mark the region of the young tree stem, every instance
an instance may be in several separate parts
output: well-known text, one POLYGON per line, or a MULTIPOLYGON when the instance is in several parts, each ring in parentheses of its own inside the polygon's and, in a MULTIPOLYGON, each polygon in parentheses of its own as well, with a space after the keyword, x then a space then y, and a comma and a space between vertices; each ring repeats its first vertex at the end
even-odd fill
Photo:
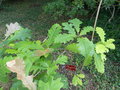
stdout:
POLYGON ((101 6, 103 0, 100 0, 100 1, 97 12, 94 24, 94 29, 92 35, 91 41, 93 41, 95 31, 98 18, 101 6))

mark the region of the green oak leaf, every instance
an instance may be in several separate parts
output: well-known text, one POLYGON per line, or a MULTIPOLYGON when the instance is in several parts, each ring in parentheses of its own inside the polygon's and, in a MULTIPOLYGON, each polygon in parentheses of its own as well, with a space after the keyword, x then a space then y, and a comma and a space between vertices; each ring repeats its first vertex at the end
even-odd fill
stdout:
POLYGON ((115 49, 115 45, 112 43, 116 40, 112 39, 108 39, 104 44, 107 48, 111 49, 115 49))
POLYGON ((26 28, 22 28, 21 30, 15 32, 13 36, 12 34, 8 40, 12 41, 17 40, 23 40, 23 41, 27 39, 30 39, 31 37, 31 31, 30 30, 26 28))
POLYGON ((78 38, 78 42, 77 46, 80 47, 78 49, 80 54, 82 54, 85 58, 84 62, 84 66, 86 66, 90 64, 91 64, 92 57, 94 53, 94 46, 93 42, 89 40, 86 38, 78 38))
POLYGON ((96 43, 96 49, 95 47, 96 53, 105 53, 109 51, 103 44, 98 43, 97 45, 96 43))
POLYGON ((72 84, 75 86, 80 85, 82 85, 82 81, 83 80, 79 79, 79 76, 78 78, 75 74, 72 80, 72 84))
POLYGON ((66 50, 67 50, 71 51, 75 53, 79 53, 78 47, 79 48, 77 44, 75 43, 71 43, 73 44, 69 44, 66 48, 66 50))
POLYGON ((84 27, 82 31, 81 30, 80 35, 85 35, 89 32, 94 30, 94 28, 90 26, 86 26, 88 27, 84 27))
POLYGON ((95 53, 94 56, 94 63, 96 68, 98 72, 103 73, 104 73, 104 60, 102 60, 101 55, 95 53))
POLYGON ((67 21, 71 23, 72 23, 72 24, 76 30, 76 31, 78 34, 80 30, 80 26, 82 23, 83 22, 76 18, 74 19, 67 21))
POLYGON ((68 58, 68 57, 64 55, 59 55, 61 56, 58 56, 57 60, 55 62, 56 64, 60 64, 63 65, 67 62, 68 58))
POLYGON ((61 31, 62 27, 58 24, 54 24, 50 29, 48 32, 48 38, 44 43, 43 45, 49 46, 53 43, 55 38, 58 36, 61 31))
POLYGON ((66 43, 74 39, 75 35, 71 34, 60 34, 55 38, 55 42, 53 43, 66 43))
POLYGON ((66 22, 61 24, 63 25, 63 30, 67 30, 69 34, 74 34, 75 35, 76 34, 72 24, 70 24, 66 22))
POLYGON ((55 81, 53 78, 53 76, 48 82, 44 82, 40 80, 39 81, 39 85, 38 83, 39 89, 40 90, 59 90, 63 87, 63 83, 61 82, 61 78, 57 78, 55 81))
POLYGON ((105 33, 103 29, 99 27, 96 27, 96 31, 100 38, 102 42, 105 42, 105 33))

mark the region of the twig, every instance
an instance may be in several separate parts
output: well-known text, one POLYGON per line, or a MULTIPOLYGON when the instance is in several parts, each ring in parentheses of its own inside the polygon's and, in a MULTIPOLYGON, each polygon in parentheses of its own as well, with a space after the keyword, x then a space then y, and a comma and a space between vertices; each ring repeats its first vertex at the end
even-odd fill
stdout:
POLYGON ((107 24, 111 22, 111 21, 114 17, 115 13, 115 7, 113 5, 113 12, 110 11, 111 15, 112 14, 110 18, 107 22, 104 27, 106 28, 107 24))
POLYGON ((97 12, 94 24, 94 29, 92 35, 92 39, 91 39, 93 42, 93 39, 95 31, 98 18, 99 13, 101 6, 103 0, 100 0, 100 1, 97 12))
POLYGON ((34 75, 32 76, 35 77, 42 72, 40 71, 38 72, 34 75))
POLYGON ((113 5, 113 10, 112 15, 108 21, 109 22, 111 22, 112 18, 113 19, 115 12, 115 7, 113 5))
POLYGON ((93 17, 97 10, 98 9, 96 9, 91 16, 90 21, 91 21, 93 17))

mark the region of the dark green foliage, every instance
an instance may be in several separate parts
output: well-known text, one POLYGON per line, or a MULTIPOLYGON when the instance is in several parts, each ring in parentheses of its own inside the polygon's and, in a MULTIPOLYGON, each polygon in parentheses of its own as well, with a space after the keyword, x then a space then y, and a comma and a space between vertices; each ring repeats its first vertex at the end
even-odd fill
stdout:
POLYGON ((63 0, 56 0, 56 1, 49 3, 44 7, 43 8, 45 12, 46 13, 47 13, 54 16, 59 15, 57 16, 62 16, 64 13, 66 8, 65 1, 63 0))
MULTIPOLYGON (((71 17, 75 17, 79 15, 84 15, 82 16, 89 14, 87 13, 91 13, 91 11, 94 12, 97 8, 100 0, 94 1, 96 0, 56 0, 54 1, 49 2, 45 5, 47 6, 44 6, 44 12, 51 15, 55 18, 57 18, 64 15, 64 16, 71 17)), ((120 2, 117 0, 103 0, 103 1, 102 5, 103 9, 108 9, 112 7, 113 5, 117 6, 116 5, 119 7, 120 2)))

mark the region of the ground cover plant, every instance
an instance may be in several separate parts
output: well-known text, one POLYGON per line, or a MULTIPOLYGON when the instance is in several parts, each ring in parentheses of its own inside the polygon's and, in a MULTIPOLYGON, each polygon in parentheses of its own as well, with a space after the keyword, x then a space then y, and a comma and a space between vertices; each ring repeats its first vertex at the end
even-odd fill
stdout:
POLYGON ((62 88, 68 88, 68 84, 66 87, 67 78, 63 75, 60 73, 56 71, 59 70, 59 66, 61 65, 65 66, 62 68, 65 69, 75 72, 72 74, 72 82, 71 80, 72 85, 77 86, 81 85, 82 87, 82 80, 86 77, 85 73, 82 72, 83 67, 87 67, 90 65, 94 66, 99 73, 104 73, 105 69, 106 53, 108 53, 110 49, 115 49, 115 45, 112 43, 116 40, 112 39, 107 39, 106 41, 105 34, 105 33, 103 29, 99 27, 96 27, 96 31, 92 26, 81 27, 82 22, 78 19, 76 18, 71 20, 67 22, 62 23, 62 25, 58 24, 54 24, 50 29, 48 32, 48 37, 43 40, 44 41, 36 40, 32 40, 31 32, 29 29, 21 27, 18 23, 11 23, 10 25, 6 25, 7 27, 5 38, 0 44, 0 67, 1 75, 0 80, 3 84, 3 85, 4 86, 0 87, 5 89, 4 84, 3 82, 8 82, 12 83, 9 86, 10 90, 15 90, 16 88, 23 89, 28 90, 26 89, 33 90, 49 90, 47 89, 54 90, 59 90, 62 88), (83 64, 79 67, 81 63, 77 62, 73 65, 70 65, 71 60, 69 56, 68 57, 68 53, 76 53, 82 56, 81 60, 83 64), (100 39, 95 42, 91 41, 90 39, 86 37, 88 33, 92 32, 95 31, 98 35, 100 39))

